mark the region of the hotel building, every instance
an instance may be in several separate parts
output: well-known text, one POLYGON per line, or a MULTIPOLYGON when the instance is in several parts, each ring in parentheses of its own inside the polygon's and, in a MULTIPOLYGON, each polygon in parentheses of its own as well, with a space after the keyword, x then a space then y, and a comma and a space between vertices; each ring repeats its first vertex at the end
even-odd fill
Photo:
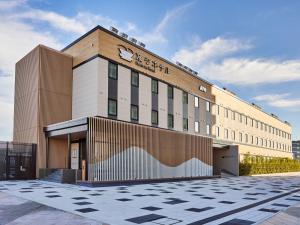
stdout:
POLYGON ((196 72, 179 63, 174 64, 145 49, 143 44, 114 29, 110 31, 98 26, 62 50, 58 51, 39 45, 16 64, 14 128, 14 142, 37 143, 37 173, 52 168, 63 168, 67 170, 81 171, 78 179, 91 182, 100 181, 116 181, 211 176, 223 170, 238 175, 238 162, 245 153, 270 157, 292 157, 291 148, 291 126, 274 115, 269 115, 257 106, 249 104, 227 90, 222 89, 199 77, 196 72))

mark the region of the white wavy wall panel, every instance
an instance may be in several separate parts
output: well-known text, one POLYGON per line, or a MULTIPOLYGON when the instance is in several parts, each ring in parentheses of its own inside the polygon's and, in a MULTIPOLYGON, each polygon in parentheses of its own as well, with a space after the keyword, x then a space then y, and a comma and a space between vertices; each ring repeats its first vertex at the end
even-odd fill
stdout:
POLYGON ((89 118, 89 126, 87 142, 88 146, 88 181, 113 181, 143 179, 151 179, 185 177, 209 176, 212 175, 212 139, 204 137, 157 128, 107 119, 101 118, 89 118))

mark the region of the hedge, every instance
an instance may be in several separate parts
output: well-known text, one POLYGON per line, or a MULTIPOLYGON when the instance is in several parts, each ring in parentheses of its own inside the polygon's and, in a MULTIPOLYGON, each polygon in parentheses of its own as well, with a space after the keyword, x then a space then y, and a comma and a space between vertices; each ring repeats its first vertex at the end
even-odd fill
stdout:
POLYGON ((243 160, 239 164, 239 174, 242 175, 266 174, 273 173, 296 172, 300 171, 300 162, 297 160, 286 158, 278 158, 280 157, 272 158, 268 158, 261 156, 251 156, 250 154, 246 154, 243 160))

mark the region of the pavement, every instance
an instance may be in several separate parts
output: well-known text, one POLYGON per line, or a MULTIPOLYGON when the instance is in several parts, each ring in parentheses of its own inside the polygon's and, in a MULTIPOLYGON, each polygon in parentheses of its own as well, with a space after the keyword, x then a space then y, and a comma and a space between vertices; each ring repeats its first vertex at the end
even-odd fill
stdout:
POLYGON ((180 225, 187 224, 191 225, 206 224, 240 225, 261 224, 265 223, 269 225, 284 220, 284 215, 288 224, 293 224, 292 220, 299 225, 300 181, 300 176, 270 176, 266 177, 236 177, 159 183, 125 186, 99 187, 85 187, 76 185, 62 184, 36 180, 26 181, 0 181, 0 224, 40 225, 34 218, 54 224, 95 224, 128 225, 140 224, 145 225, 163 225, 176 224, 180 225))

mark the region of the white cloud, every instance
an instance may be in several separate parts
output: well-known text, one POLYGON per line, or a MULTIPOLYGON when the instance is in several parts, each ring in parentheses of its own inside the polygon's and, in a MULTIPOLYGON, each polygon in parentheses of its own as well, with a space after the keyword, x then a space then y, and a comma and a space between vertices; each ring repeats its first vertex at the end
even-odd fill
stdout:
POLYGON ((251 85, 271 83, 277 83, 291 81, 300 80, 300 60, 277 61, 273 60, 263 59, 253 59, 253 60, 245 58, 228 58, 230 59, 225 59, 220 63, 216 63, 212 62, 199 68, 201 74, 202 74, 210 79, 232 84, 241 85, 251 85))
POLYGON ((1 98, 0 99, 0 140, 3 141, 11 141, 12 139, 13 115, 13 103, 11 102, 7 102, 1 98))
POLYGON ((284 93, 282 94, 267 94, 254 97, 253 99, 257 101, 264 102, 269 105, 274 107, 281 108, 290 108, 294 110, 300 111, 300 99, 295 99, 287 98, 292 94, 288 93, 284 93))
POLYGON ((142 35, 137 36, 138 39, 150 45, 157 44, 162 44, 167 42, 167 40, 165 36, 165 31, 170 25, 174 20, 179 19, 182 14, 186 12, 186 10, 190 8, 194 3, 195 2, 191 2, 178 6, 173 9, 166 12, 164 16, 161 20, 154 28, 151 32, 148 32, 142 35))
POLYGON ((186 47, 182 48, 174 54, 172 60, 178 61, 191 67, 197 67, 199 70, 205 62, 209 62, 213 60, 216 60, 227 55, 243 50, 250 49, 252 47, 249 41, 241 41, 237 39, 228 39, 220 37, 217 37, 202 43, 197 37, 193 42, 191 47, 186 47))
POLYGON ((24 4, 27 0, 12 0, 8 1, 0 1, 0 10, 8 10, 19 6, 20 5, 24 4))
POLYGON ((236 39, 227 39, 219 37, 202 42, 191 43, 191 47, 186 47, 182 48, 175 53, 172 59, 180 62, 196 70, 204 77, 208 79, 230 84, 243 85, 251 85, 271 83, 276 83, 300 80, 300 60, 278 60, 259 58, 250 59, 250 58, 234 57, 234 54, 253 48, 253 45, 248 41, 243 41, 236 39))

